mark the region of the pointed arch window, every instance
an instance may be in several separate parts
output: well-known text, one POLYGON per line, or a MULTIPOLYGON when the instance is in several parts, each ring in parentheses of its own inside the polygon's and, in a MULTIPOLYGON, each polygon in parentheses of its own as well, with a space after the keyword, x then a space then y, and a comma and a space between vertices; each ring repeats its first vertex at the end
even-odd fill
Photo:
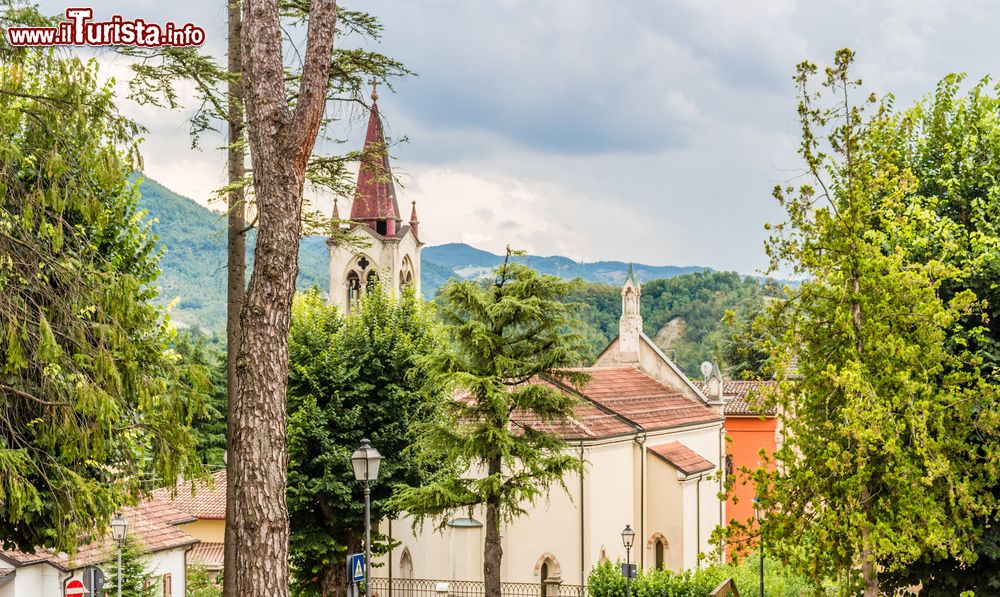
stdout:
POLYGON ((375 270, 370 270, 367 276, 366 283, 366 292, 373 292, 378 284, 378 275, 375 270))
MULTIPOLYGON (((413 577, 413 563, 411 554, 408 548, 404 548, 400 560, 400 578, 406 580, 411 580, 413 577)), ((411 583, 403 583, 402 597, 412 597, 413 593, 413 588, 411 583)))
POLYGON ((654 544, 654 561, 656 569, 661 569, 665 568, 665 561, 667 545, 666 540, 662 537, 656 537, 654 544))
POLYGON ((347 275, 346 285, 347 299, 346 303, 348 314, 356 308, 358 300, 360 300, 361 290, 361 282, 360 277, 356 271, 352 270, 347 275))

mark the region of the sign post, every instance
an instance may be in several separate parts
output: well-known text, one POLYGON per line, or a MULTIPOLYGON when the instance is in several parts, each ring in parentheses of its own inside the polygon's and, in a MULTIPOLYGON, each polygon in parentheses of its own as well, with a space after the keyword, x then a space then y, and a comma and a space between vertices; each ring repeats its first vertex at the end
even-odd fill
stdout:
POLYGON ((347 593, 347 597, 359 597, 360 593, 358 583, 365 580, 365 558, 364 554, 349 554, 347 557, 347 566, 348 576, 350 580, 347 593))

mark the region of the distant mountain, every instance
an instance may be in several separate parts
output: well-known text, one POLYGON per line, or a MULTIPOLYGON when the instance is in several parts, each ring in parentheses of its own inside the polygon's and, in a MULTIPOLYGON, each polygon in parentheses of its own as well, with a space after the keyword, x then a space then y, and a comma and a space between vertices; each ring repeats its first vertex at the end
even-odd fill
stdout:
MULTIPOLYGON (((225 327, 226 283, 226 221, 224 216, 172 191, 154 180, 146 178, 140 184, 140 207, 147 211, 151 226, 164 253, 161 261, 160 302, 171 307, 172 320, 180 327, 199 326, 206 331, 223 334, 225 327)), ((465 244, 451 243, 425 247, 422 254, 422 289, 426 297, 432 297, 442 285, 452 278, 467 279, 486 276, 504 257, 465 244)), ((538 271, 569 279, 579 277, 586 281, 617 285, 623 280, 628 263, 616 261, 586 263, 559 256, 523 256, 520 260, 538 271)), ((328 253, 324 237, 306 237, 300 246, 298 288, 303 289, 316 286, 324 293, 328 292, 328 253)), ((698 266, 656 266, 633 264, 642 281, 667 278, 691 273, 710 272, 709 268, 698 266)), ((252 252, 256 234, 250 232, 248 245, 248 268, 252 263, 252 252)))
MULTIPOLYGON (((518 259, 525 264, 542 273, 554 275, 567 279, 580 278, 586 281, 613 284, 619 284, 623 282, 628 263, 619 261, 580 262, 562 256, 551 256, 545 257, 528 255, 518 259)), ((437 246, 427 247, 423 250, 422 259, 424 263, 431 262, 449 270, 456 276, 462 278, 473 278, 489 274, 491 270, 501 263, 504 257, 460 243, 451 243, 437 246)), ((634 268, 641 280, 669 278, 680 275, 712 271, 709 267, 697 266, 654 266, 642 264, 633 264, 634 268)))
MULTIPOLYGON (((207 332, 223 334, 225 330, 226 292, 226 220, 224 216, 172 191, 152 179, 146 178, 139 185, 140 196, 139 205, 146 212, 163 254, 160 262, 161 274, 159 278, 161 304, 170 305, 172 321, 180 327, 200 327, 207 332)), ((327 250, 324 238, 310 237, 302 240, 299 257, 300 271, 297 283, 299 288, 319 287, 325 293, 328 287, 327 262, 327 250)), ((252 263, 252 255, 256 234, 251 230, 248 245, 248 268, 252 263)))

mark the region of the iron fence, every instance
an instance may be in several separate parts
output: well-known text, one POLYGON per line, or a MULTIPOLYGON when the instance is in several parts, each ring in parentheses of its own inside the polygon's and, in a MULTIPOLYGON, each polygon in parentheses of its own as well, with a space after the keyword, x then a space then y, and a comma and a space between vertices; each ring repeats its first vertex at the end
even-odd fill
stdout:
MULTIPOLYGON (((481 581, 463 581, 430 579, 380 578, 372 577, 371 582, 372 588, 371 597, 483 597, 485 593, 485 583, 481 581)), ((517 583, 505 582, 501 584, 501 596, 506 597, 586 597, 586 592, 583 586, 562 584, 551 580, 546 582, 530 583, 517 583)))

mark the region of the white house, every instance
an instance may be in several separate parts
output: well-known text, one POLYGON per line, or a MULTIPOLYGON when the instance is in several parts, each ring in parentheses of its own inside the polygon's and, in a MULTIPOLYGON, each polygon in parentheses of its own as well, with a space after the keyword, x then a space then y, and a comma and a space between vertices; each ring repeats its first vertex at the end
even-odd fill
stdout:
MULTIPOLYGON (((590 569, 602 560, 626 559, 621 533, 628 523, 637 534, 630 558, 643 568, 662 567, 679 570, 699 567, 699 554, 713 552, 709 534, 725 520, 724 502, 719 499, 725 451, 721 401, 709 401, 642 332, 639 304, 641 287, 630 266, 622 292, 620 332, 591 367, 584 369, 592 378, 584 387, 556 386, 579 399, 571 421, 550 430, 560 433, 571 446, 570 451, 585 462, 585 473, 564 478, 568 492, 559 487, 552 488, 550 499, 527 507, 530 513, 501 529, 503 556, 501 574, 504 582, 556 582, 568 585, 584 585, 590 569)), ((377 562, 383 564, 376 576, 454 581, 483 579, 484 511, 479 507, 470 513, 458 513, 441 532, 429 524, 415 529, 407 516, 381 525, 382 530, 401 544, 377 562)), ((537 424, 527 419, 521 424, 537 424)))
MULTIPOLYGON (((67 584, 74 580, 81 580, 87 588, 87 597, 93 596, 95 569, 108 575, 113 571, 105 569, 116 557, 117 544, 108 533, 104 538, 82 545, 73 556, 41 548, 30 554, 12 550, 0 550, 0 597, 60 597, 64 595, 67 584)), ((179 529, 177 525, 193 522, 193 518, 160 501, 148 501, 122 511, 129 524, 128 533, 137 538, 148 556, 151 569, 155 577, 156 594, 163 597, 184 597, 186 584, 186 557, 198 540, 179 529)))

